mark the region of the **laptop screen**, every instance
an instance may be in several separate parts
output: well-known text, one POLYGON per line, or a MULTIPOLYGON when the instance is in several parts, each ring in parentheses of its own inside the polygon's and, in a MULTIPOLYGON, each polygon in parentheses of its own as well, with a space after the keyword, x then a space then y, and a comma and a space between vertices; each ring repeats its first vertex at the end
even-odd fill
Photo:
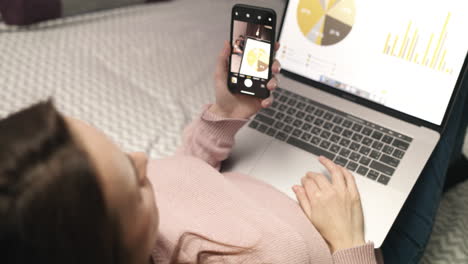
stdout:
POLYGON ((281 47, 276 56, 281 63, 283 69, 302 76, 375 102, 440 126, 447 108, 468 51, 468 35, 465 31, 468 27, 468 1, 452 0, 437 1, 417 0, 400 0, 386 1, 364 0, 290 0, 286 12, 280 39, 281 47))

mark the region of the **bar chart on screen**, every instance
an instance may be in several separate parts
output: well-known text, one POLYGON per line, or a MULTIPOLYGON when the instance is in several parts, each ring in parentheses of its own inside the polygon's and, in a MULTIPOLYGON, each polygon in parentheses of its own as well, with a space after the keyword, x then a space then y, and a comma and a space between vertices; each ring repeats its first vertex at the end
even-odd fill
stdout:
POLYGON ((398 58, 418 65, 449 74, 453 74, 453 69, 449 66, 445 60, 447 55, 450 51, 446 48, 449 36, 449 25, 451 16, 451 12, 448 12, 444 20, 441 20, 439 28, 424 29, 424 34, 421 34, 421 29, 411 20, 409 20, 407 26, 396 33, 389 32, 386 38, 382 51, 384 54, 398 58))

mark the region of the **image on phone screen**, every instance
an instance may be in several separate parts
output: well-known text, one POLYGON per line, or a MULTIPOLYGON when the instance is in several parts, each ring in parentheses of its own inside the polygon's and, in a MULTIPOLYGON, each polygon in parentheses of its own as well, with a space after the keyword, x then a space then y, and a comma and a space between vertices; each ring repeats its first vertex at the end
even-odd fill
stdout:
POLYGON ((234 20, 232 31, 232 45, 231 64, 230 68, 231 74, 231 84, 237 84, 241 92, 250 88, 255 89, 265 89, 269 78, 270 58, 274 33, 272 25, 260 24, 238 20, 234 20))

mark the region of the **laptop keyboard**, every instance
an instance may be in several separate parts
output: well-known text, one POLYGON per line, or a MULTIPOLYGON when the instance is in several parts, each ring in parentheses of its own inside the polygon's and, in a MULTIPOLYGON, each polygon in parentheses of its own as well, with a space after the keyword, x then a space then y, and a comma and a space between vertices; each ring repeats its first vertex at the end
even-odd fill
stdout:
POLYGON ((313 154, 318 156, 322 155, 353 172, 385 185, 387 185, 412 141, 412 138, 324 105, 297 94, 277 87, 274 93, 275 100, 271 107, 262 109, 249 124, 251 128, 313 154))

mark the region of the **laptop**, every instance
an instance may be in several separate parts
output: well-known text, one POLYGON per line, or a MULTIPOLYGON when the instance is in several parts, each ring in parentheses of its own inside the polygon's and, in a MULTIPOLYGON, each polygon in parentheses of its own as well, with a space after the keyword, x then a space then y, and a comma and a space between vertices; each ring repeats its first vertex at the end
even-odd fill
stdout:
POLYGON ((365 224, 365 239, 374 242, 376 248, 380 247, 435 147, 445 127, 455 98, 467 71, 468 37, 464 33, 468 27, 468 4, 463 1, 413 1, 397 0, 389 2, 366 0, 289 0, 286 6, 278 40, 282 46, 275 56, 282 64, 281 86, 274 93, 275 103, 267 109, 263 109, 236 134, 236 143, 229 159, 225 162, 223 170, 241 172, 266 182, 292 198, 296 199, 291 187, 298 184, 307 171, 321 172, 330 177, 318 160, 317 156, 322 155, 345 167, 354 174, 361 195, 365 224))

